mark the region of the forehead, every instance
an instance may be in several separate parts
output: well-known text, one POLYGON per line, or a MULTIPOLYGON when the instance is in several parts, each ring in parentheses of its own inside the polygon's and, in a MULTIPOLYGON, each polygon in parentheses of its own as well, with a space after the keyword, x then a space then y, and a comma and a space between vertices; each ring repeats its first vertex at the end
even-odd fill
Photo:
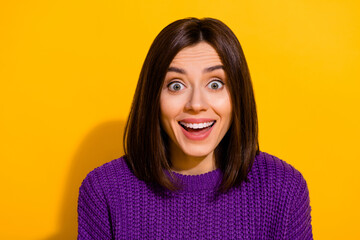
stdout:
POLYGON ((221 60, 218 54, 214 48, 209 44, 205 42, 201 42, 195 45, 186 47, 177 53, 177 54, 172 61, 170 65, 198 64, 196 63, 198 63, 206 65, 217 64, 222 64, 221 60))

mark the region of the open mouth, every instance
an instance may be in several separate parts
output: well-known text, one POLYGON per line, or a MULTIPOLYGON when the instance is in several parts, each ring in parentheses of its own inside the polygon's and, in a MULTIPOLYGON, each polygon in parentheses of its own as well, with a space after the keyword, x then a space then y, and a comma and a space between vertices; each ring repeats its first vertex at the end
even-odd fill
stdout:
POLYGON ((180 126, 188 132, 195 133, 201 133, 206 131, 210 129, 216 122, 215 120, 212 121, 200 123, 191 123, 183 122, 179 121, 180 126))

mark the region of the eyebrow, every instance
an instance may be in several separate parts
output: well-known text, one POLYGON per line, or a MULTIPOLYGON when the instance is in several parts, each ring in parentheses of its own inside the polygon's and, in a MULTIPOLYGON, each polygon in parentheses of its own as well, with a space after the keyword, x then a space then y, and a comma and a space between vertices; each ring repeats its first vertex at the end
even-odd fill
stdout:
MULTIPOLYGON (((206 73, 214 71, 218 69, 224 69, 224 66, 222 65, 214 65, 216 66, 212 66, 204 69, 203 72, 204 73, 206 73)), ((167 71, 168 72, 176 72, 182 74, 186 74, 186 71, 183 69, 175 67, 169 67, 167 71)))

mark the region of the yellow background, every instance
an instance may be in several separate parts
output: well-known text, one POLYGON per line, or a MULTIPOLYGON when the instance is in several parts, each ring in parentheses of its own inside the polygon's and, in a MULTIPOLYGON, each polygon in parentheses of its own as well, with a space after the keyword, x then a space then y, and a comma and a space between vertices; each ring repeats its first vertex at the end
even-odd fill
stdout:
POLYGON ((0 186, 0 239, 76 239, 77 198, 79 185, 88 172, 97 166, 122 155, 122 134, 143 60, 152 41, 161 29, 174 20, 190 16, 219 18, 233 30, 242 44, 252 76, 258 109, 261 150, 277 156, 291 164, 301 171, 307 181, 311 199, 314 239, 360 239, 360 179, 359 128, 360 80, 360 9, 358 0, 274 0, 214 1, 210 0, 154 1, 91 1, 87 0, 27 1, 4 1, 0 1, 0 122, 1 149, 0 186))

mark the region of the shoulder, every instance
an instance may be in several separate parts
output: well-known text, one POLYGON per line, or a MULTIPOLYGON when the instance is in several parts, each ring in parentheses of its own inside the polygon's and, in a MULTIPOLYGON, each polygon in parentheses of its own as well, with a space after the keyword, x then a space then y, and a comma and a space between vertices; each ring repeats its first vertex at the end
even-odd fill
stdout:
POLYGON ((272 155, 265 152, 260 152, 255 158, 252 168, 248 176, 249 184, 257 188, 261 191, 271 192, 271 193, 275 198, 277 196, 282 198, 286 196, 286 198, 292 199, 300 197, 300 196, 305 197, 308 195, 308 191, 307 184, 302 174, 294 167, 283 160, 277 157, 272 155))
POLYGON ((117 159, 115 159, 102 165, 97 167, 88 173, 84 181, 89 180, 96 178, 103 180, 107 180, 104 178, 110 177, 114 174, 115 170, 117 173, 118 171, 123 172, 126 170, 126 162, 124 156, 117 159))
POLYGON ((254 175, 258 177, 264 177, 271 181, 276 179, 289 184, 296 183, 300 182, 304 180, 303 176, 298 170, 288 163, 281 159, 275 156, 265 152, 260 152, 255 158, 253 166, 249 174, 254 175))
POLYGON ((255 158, 252 168, 248 176, 248 180, 245 185, 249 192, 254 192, 261 203, 262 208, 266 209, 265 211, 273 214, 271 218, 276 223, 280 224, 280 222, 287 228, 287 234, 286 239, 312 239, 311 234, 311 211, 308 187, 303 175, 291 165, 275 156, 261 151, 255 158), (281 218, 283 221, 279 221, 281 218))
POLYGON ((100 189, 105 192, 109 192, 115 185, 122 185, 128 182, 132 181, 133 182, 138 180, 133 174, 127 164, 124 156, 121 157, 113 160, 93 169, 92 171, 88 173, 84 180, 83 180, 80 188, 92 188, 93 190, 100 189))
POLYGON ((92 177, 90 176, 97 175, 107 173, 114 171, 114 170, 122 172, 127 172, 129 169, 126 162, 125 156, 122 156, 122 157, 115 159, 102 165, 97 167, 88 173, 87 177, 92 177))

